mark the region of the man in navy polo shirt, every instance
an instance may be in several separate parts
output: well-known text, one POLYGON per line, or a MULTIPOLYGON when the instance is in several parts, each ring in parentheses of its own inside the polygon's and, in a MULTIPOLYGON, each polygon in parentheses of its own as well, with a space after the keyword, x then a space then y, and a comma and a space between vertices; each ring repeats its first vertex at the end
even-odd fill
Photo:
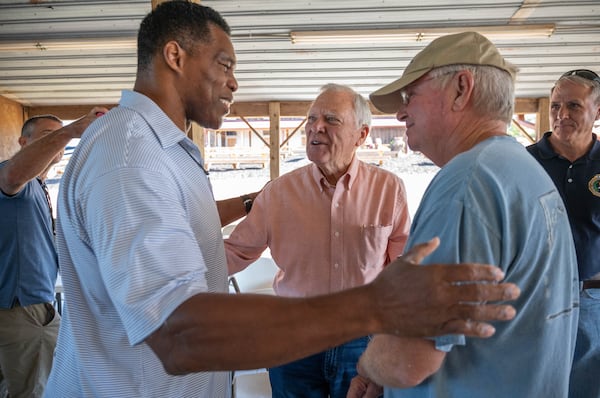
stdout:
POLYGON ((597 328, 600 323, 600 258, 597 253, 600 246, 600 144, 592 131, 594 122, 600 118, 600 77, 593 71, 580 69, 567 72, 558 79, 551 91, 550 112, 550 123, 553 131, 545 133, 539 142, 528 147, 528 151, 538 160, 552 178, 566 205, 576 249, 579 275, 582 287, 580 295, 580 315, 575 354, 571 374, 569 396, 573 398, 600 397, 600 384, 597 379, 600 368, 600 335, 597 328))

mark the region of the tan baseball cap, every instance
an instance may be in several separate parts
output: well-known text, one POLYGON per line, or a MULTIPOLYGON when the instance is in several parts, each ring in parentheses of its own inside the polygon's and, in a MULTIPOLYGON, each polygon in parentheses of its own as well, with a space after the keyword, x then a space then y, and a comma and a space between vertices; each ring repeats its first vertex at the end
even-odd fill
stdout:
POLYGON ((458 64, 487 65, 496 67, 509 72, 514 81, 516 77, 517 69, 514 65, 504 59, 492 42, 482 35, 476 32, 464 32, 440 37, 434 40, 413 58, 400 78, 370 94, 370 100, 377 109, 387 113, 397 113, 402 100, 400 93, 403 88, 420 78, 433 69, 443 66, 458 64))

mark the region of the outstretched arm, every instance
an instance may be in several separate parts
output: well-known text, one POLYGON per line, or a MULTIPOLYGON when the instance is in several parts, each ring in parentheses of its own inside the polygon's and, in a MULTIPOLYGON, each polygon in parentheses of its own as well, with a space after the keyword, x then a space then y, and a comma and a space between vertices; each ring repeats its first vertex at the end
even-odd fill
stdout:
POLYGON ((246 210, 246 206, 244 202, 246 197, 254 200, 259 192, 254 192, 242 196, 216 201, 218 211, 221 222, 221 226, 223 227, 243 217, 247 214, 246 210))
POLYGON ((94 107, 89 113, 72 123, 48 134, 40 138, 25 146, 10 159, 5 166, 0 169, 0 188, 6 195, 15 195, 31 180, 47 171, 50 166, 52 161, 65 147, 71 139, 81 137, 84 131, 91 122, 97 118, 96 113, 101 112, 107 112, 108 110, 102 107, 94 107))
MULTIPOLYGON (((400 336, 420 337, 456 333, 479 337, 490 337, 495 329, 484 321, 509 320, 514 316, 514 309, 507 305, 483 304, 491 301, 516 299, 520 292, 514 284, 498 283, 503 277, 502 271, 496 267, 474 264, 418 266, 401 257, 392 263, 370 284, 330 295, 307 298, 290 298, 256 295, 199 294, 192 297, 175 310, 161 327, 145 340, 161 360, 167 371, 175 375, 206 370, 250 369, 278 365, 325 349, 364 335, 379 333, 400 336), (457 281, 480 281, 484 283, 470 283, 457 288, 457 281)), ((436 248, 437 242, 415 246, 408 254, 414 258, 422 258, 436 248)))

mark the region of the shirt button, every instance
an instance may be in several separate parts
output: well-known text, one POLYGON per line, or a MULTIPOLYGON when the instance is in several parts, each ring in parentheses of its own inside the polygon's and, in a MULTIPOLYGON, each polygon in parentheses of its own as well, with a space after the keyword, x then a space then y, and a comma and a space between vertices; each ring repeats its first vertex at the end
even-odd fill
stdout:
POLYGON ((339 203, 335 203, 334 207, 337 208, 339 207, 339 203))
POLYGON ((567 181, 570 183, 574 182, 573 181, 572 178, 569 178, 567 181))
POLYGON ((334 265, 334 269, 335 267, 337 269, 339 266, 338 262, 337 264, 336 262, 334 265))
POLYGON ((337 230, 335 233, 334 231, 334 236, 337 237, 339 237, 339 233, 337 230))
POLYGON ((572 169, 573 167, 573 165, 569 165, 569 169, 572 169))

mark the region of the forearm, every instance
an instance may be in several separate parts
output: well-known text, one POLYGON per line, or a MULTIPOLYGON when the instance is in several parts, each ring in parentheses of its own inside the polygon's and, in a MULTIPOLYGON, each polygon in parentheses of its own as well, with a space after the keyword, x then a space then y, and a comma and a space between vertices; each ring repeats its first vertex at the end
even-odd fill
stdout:
POLYGON ((399 388, 408 388, 416 386, 439 369, 445 357, 445 353, 435 350, 433 341, 420 338, 406 338, 389 335, 376 335, 373 339, 361 357, 358 366, 359 373, 378 385, 399 388))
MULTIPOLYGON (((246 208, 242 197, 235 197, 231 198, 217 201, 216 203, 222 227, 223 227, 247 215, 246 208)), ((248 194, 246 195, 253 200, 259 192, 255 192, 248 194)))
POLYGON ((25 146, 11 158, 5 166, 0 171, 0 187, 4 193, 11 195, 19 192, 26 183, 34 178, 47 172, 53 160, 68 143, 73 137, 71 130, 68 125, 66 127, 49 134, 25 146))
POLYGON ((257 368, 274 366, 312 354, 361 336, 373 333, 382 326, 371 314, 372 305, 371 294, 359 291, 369 287, 361 287, 329 296, 324 296, 307 299, 281 298, 276 296, 199 294, 182 304, 169 318, 165 324, 147 340, 170 373, 185 374, 190 372, 257 368), (352 303, 351 309, 347 303, 352 303))

